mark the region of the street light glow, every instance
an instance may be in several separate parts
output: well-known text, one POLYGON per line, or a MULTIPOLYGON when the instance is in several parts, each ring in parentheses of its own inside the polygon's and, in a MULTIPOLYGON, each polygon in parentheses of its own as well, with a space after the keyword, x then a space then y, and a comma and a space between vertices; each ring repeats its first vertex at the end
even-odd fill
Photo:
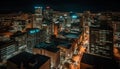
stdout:
POLYGON ((63 16, 60 16, 60 18, 63 18, 63 16))

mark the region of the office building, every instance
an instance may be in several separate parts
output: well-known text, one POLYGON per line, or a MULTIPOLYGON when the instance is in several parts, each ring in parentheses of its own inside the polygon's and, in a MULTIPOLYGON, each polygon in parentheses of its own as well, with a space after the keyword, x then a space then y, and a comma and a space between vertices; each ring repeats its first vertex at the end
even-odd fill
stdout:
POLYGON ((41 31, 37 28, 30 28, 28 29, 27 30, 27 39, 26 37, 27 45, 27 51, 32 52, 32 48, 33 49, 35 45, 39 44, 40 40, 40 33, 41 31))
POLYGON ((42 16, 43 12, 42 14, 43 8, 41 7, 37 6, 33 8, 35 8, 35 11, 33 21, 33 28, 37 28, 41 29, 43 27, 41 26, 42 24, 43 14, 42 16))
POLYGON ((90 49, 88 51, 89 53, 101 56, 111 58, 113 57, 113 30, 109 25, 108 27, 106 20, 105 22, 103 21, 104 22, 101 21, 98 27, 92 26, 90 28, 90 33, 89 38, 90 44, 88 49, 90 49))
POLYGON ((43 13, 44 17, 45 18, 49 20, 52 20, 53 14, 53 10, 54 9, 50 8, 50 6, 47 6, 44 11, 43 13))

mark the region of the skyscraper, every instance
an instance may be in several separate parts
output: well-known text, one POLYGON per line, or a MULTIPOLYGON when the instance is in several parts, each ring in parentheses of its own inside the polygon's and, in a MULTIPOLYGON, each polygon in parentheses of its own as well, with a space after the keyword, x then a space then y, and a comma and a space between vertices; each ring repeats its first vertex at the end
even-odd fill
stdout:
POLYGON ((33 28, 40 28, 41 30, 42 26, 41 28, 42 22, 42 7, 35 7, 35 12, 34 17, 33 28))
POLYGON ((104 57, 111 58, 113 54, 113 29, 107 25, 107 21, 100 21, 100 23, 98 23, 98 26, 94 26, 96 25, 90 27, 90 33, 89 34, 90 38, 89 36, 90 40, 89 39, 90 43, 88 50, 89 53, 92 54, 104 57))
POLYGON ((31 28, 26 30, 28 31, 27 34, 27 50, 28 52, 32 52, 33 47, 38 44, 39 44, 40 40, 39 37, 40 39, 40 30, 37 28, 31 28))

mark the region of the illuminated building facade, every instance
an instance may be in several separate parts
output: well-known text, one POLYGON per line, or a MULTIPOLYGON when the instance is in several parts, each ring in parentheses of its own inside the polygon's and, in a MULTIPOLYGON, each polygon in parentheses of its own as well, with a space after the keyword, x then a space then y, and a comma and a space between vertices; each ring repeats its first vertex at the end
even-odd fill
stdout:
POLYGON ((114 12, 112 19, 112 26, 114 30, 113 32, 114 36, 114 50, 113 48, 114 56, 115 57, 117 64, 118 62, 119 69, 120 67, 120 52, 119 54, 120 50, 120 14, 118 13, 115 14, 114 12))
POLYGON ((83 37, 83 41, 82 43, 84 48, 85 46, 87 53, 88 53, 99 56, 108 58, 112 58, 113 56, 113 28, 109 26, 110 21, 109 20, 105 20, 99 19, 99 17, 98 15, 96 19, 95 17, 93 18, 91 13, 88 11, 86 11, 81 19, 82 24, 83 28, 83 35, 82 33, 83 37))
POLYGON ((101 22, 98 27, 96 26, 97 27, 93 26, 95 27, 90 27, 90 40, 89 53, 97 55, 106 57, 111 58, 113 57, 113 29, 109 26, 107 25, 106 20, 105 22, 101 22))
POLYGON ((37 6, 33 8, 35 8, 35 11, 33 23, 33 28, 37 28, 41 29, 42 28, 41 24, 42 26, 42 21, 43 17, 42 13, 43 9, 42 11, 43 8, 38 6, 37 8, 37 6))
POLYGON ((40 40, 40 30, 37 28, 29 28, 31 29, 27 29, 27 40, 26 38, 27 42, 27 51, 32 52, 32 50, 35 45, 39 44, 40 40))
POLYGON ((82 38, 83 36, 83 40, 86 40, 82 42, 86 49, 86 51, 83 55, 82 57, 82 61, 80 62, 86 63, 94 66, 93 67, 93 68, 98 69, 113 69, 118 67, 116 61, 114 59, 113 53, 114 45, 113 38, 114 34, 113 36, 114 32, 114 28, 110 25, 112 25, 111 15, 112 17, 111 13, 109 14, 104 13, 97 15, 96 15, 93 17, 90 16, 93 15, 89 13, 85 13, 81 20, 82 20, 83 24, 82 22, 83 26, 83 33, 84 31, 82 38))
POLYGON ((13 41, 14 40, 10 40, 8 41, 1 41, 0 44, 0 62, 2 62, 3 60, 3 62, 10 58, 10 57, 14 56, 16 51, 17 51, 17 42, 13 41))
POLYGON ((52 20, 53 14, 53 9, 51 9, 48 5, 44 11, 44 18, 49 19, 47 20, 52 20))
POLYGON ((44 36, 45 38, 46 36, 45 41, 49 43, 50 41, 50 37, 52 33, 52 25, 50 21, 49 20, 45 20, 42 25, 43 30, 45 31, 44 36))
POLYGON ((53 9, 52 9, 48 6, 47 6, 44 11, 43 14, 43 19, 42 28, 47 31, 46 32, 45 34, 46 36, 46 42, 50 43, 50 37, 54 32, 54 28, 53 15, 53 9))
POLYGON ((119 14, 115 15, 113 15, 112 24, 113 24, 114 34, 114 41, 115 45, 113 46, 120 48, 120 21, 119 23, 120 19, 119 14))
POLYGON ((23 30, 24 32, 27 26, 28 28, 28 24, 30 29, 30 23, 32 28, 33 21, 33 17, 32 14, 22 13, 13 13, 11 14, 1 14, 0 17, 0 23, 1 29, 5 29, 9 31, 14 33, 14 32, 18 31, 18 30, 23 32, 23 30))
POLYGON ((33 52, 34 54, 38 54, 43 55, 50 57, 51 61, 51 67, 53 68, 57 68, 60 62, 60 52, 59 48, 58 48, 53 44, 55 43, 50 43, 42 42, 40 43, 34 47, 33 52))
POLYGON ((25 20, 14 20, 13 23, 14 32, 21 31, 23 31, 25 29, 26 25, 27 24, 25 20))

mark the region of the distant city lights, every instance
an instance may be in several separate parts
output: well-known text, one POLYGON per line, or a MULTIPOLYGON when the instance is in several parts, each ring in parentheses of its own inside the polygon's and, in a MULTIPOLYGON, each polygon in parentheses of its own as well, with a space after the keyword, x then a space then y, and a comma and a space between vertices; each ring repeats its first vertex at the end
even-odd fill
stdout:
POLYGON ((32 34, 36 33, 40 31, 39 29, 34 29, 36 30, 30 30, 29 33, 32 34))
POLYGON ((34 7, 35 9, 40 8, 44 8, 42 7, 36 6, 34 7))
POLYGON ((63 16, 60 16, 60 18, 63 18, 63 16))
POLYGON ((78 17, 75 15, 73 15, 72 18, 75 19, 78 17))
POLYGON ((51 7, 48 6, 45 8, 49 9, 51 7))
POLYGON ((35 32, 35 30, 31 30, 30 33, 30 34, 34 34, 35 32))

